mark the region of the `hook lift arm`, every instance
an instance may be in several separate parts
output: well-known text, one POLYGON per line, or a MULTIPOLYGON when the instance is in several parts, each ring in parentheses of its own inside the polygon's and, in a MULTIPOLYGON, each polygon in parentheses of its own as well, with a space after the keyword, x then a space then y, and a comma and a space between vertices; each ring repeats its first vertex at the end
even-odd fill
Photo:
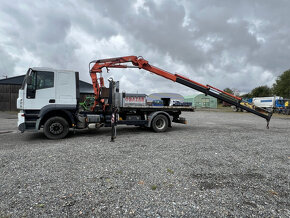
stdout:
POLYGON ((209 85, 204 85, 185 77, 178 74, 173 74, 149 64, 147 60, 142 57, 132 56, 124 56, 126 57, 121 57, 105 59, 97 60, 90 62, 89 67, 90 71, 90 75, 92 79, 95 96, 95 103, 93 109, 99 104, 101 100, 100 96, 101 88, 104 87, 104 80, 102 76, 102 68, 136 68, 143 69, 175 82, 179 83, 186 86, 211 96, 226 102, 237 107, 257 115, 267 120, 267 128, 269 128, 269 124, 272 114, 273 113, 264 109, 256 107, 256 111, 253 106, 248 108, 245 104, 241 104, 244 100, 241 98, 236 96, 209 85), (100 74, 100 78, 96 77, 98 72, 100 74), (130 63, 133 65, 127 65, 123 63, 130 63), (91 69, 91 64, 94 64, 92 68, 91 69))

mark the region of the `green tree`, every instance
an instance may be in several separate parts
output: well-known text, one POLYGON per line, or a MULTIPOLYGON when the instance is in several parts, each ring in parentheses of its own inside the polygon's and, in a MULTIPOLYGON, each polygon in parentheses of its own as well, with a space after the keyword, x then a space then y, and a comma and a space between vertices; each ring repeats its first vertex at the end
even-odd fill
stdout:
MULTIPOLYGON (((229 88, 226 88, 222 91, 229 93, 229 94, 233 94, 233 90, 229 88)), ((221 104, 223 103, 223 106, 230 106, 230 104, 225 103, 224 101, 224 104, 222 100, 218 100, 218 103, 221 104)), ((219 94, 226 97, 228 95, 221 93, 219 94)))
POLYGON ((246 93, 248 94, 244 94, 239 97, 242 97, 244 99, 248 99, 253 97, 251 93, 246 93))
POLYGON ((278 77, 276 81, 273 85, 273 90, 274 94, 278 96, 282 96, 284 98, 290 98, 290 70, 288 70, 283 73, 283 74, 278 77))
POLYGON ((251 95, 254 97, 265 97, 272 96, 272 94, 273 96, 272 89, 267 86, 260 86, 255 88, 251 91, 251 95))
POLYGON ((224 88, 226 89, 222 90, 230 94, 233 94, 233 90, 229 88, 224 88))

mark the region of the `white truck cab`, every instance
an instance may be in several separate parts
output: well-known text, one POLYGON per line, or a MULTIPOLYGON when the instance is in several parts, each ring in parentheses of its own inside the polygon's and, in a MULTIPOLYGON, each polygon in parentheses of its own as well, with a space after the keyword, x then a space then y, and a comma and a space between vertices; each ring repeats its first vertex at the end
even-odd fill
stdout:
POLYGON ((27 72, 21 88, 19 91, 19 95, 17 101, 17 107, 20 111, 18 115, 18 129, 22 132, 29 130, 38 130, 44 123, 46 114, 51 111, 52 112, 61 107, 63 111, 68 110, 76 110, 79 97, 79 72, 63 70, 57 70, 49 68, 30 68, 27 72))

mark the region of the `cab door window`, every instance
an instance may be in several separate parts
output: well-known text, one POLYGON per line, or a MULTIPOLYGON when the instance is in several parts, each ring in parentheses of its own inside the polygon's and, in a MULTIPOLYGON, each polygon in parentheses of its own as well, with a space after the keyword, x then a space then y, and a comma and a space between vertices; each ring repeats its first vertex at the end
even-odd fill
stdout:
POLYGON ((30 84, 27 87, 27 98, 35 98, 36 90, 44 89, 46 88, 50 88, 54 87, 54 74, 53 72, 41 71, 32 71, 30 75, 32 79, 30 84))
POLYGON ((39 89, 51 88, 54 87, 54 74, 53 72, 39 71, 37 72, 36 87, 37 91, 39 89))

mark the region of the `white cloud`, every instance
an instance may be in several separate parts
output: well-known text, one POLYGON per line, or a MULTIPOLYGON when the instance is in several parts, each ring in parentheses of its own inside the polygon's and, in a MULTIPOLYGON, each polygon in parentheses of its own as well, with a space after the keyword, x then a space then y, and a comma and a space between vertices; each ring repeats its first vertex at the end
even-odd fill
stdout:
MULTIPOLYGON (((185 1, 172 0, 168 1, 140 0, 132 1, 107 0, 78 2, 72 1, 17 1, 11 2, 0 0, 0 74, 6 74, 11 76, 25 73, 26 69, 32 65, 37 66, 45 66, 78 70, 83 80, 90 81, 88 70, 88 64, 91 60, 130 55, 141 55, 154 65, 173 73, 177 72, 199 82, 212 85, 222 89, 228 87, 236 88, 243 92, 247 92, 259 85, 271 85, 277 76, 289 68, 290 45, 288 17, 288 10, 290 2, 265 0, 261 5, 249 0, 237 2, 224 0, 220 1, 209 0, 185 1)), ((144 92, 148 94, 152 92, 177 92, 188 95, 194 91, 165 79, 137 69, 112 69, 110 75, 104 74, 106 78, 112 76, 117 80, 121 80, 121 89, 130 92, 144 92)))

